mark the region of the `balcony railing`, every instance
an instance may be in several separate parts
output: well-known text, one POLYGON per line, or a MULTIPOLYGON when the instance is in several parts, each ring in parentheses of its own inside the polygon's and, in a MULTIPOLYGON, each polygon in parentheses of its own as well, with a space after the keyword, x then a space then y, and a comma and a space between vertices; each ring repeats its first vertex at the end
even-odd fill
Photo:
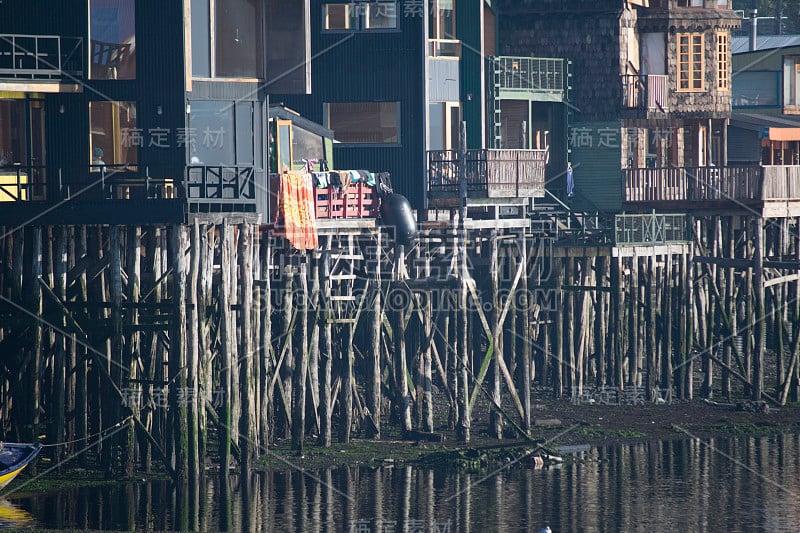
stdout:
POLYGON ((565 86, 564 79, 564 60, 556 58, 542 58, 503 56, 493 57, 493 63, 495 71, 495 84, 499 90, 524 91, 563 91, 565 86))
POLYGON ((458 152, 450 150, 428 152, 429 193, 432 200, 458 199, 460 192, 459 166, 462 162, 467 181, 468 197, 473 198, 510 198, 543 197, 545 186, 545 169, 550 150, 482 150, 467 150, 465 161, 460 161, 458 152))
POLYGON ((58 201, 67 200, 78 202, 83 201, 164 199, 181 199, 194 204, 216 204, 257 205, 258 195, 268 196, 264 170, 250 166, 189 166, 171 171, 129 164, 119 165, 92 165, 81 167, 52 168, 41 166, 16 165, 8 167, 0 167, 0 202, 58 201))
POLYGON ((686 215, 680 214, 623 214, 614 216, 614 236, 616 245, 635 245, 664 244, 672 242, 680 242, 688 240, 688 236, 686 215))
POLYGON ((668 76, 664 75, 622 75, 622 108, 664 112, 668 111, 668 76))
POLYGON ((83 72, 83 40, 78 37, 68 37, 43 35, 0 34, 0 78, 7 78, 27 80, 58 80, 64 78, 81 76, 83 72))
POLYGON ((628 169, 623 170, 624 201, 628 203, 667 202, 739 202, 793 199, 800 199, 800 166, 777 166, 724 167, 692 167, 628 169))

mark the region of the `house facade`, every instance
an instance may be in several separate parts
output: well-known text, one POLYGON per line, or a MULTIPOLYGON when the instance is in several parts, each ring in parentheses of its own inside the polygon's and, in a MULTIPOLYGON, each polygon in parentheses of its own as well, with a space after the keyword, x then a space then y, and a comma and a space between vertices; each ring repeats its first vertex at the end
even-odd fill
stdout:
POLYGON ((659 202, 689 200, 684 168, 695 174, 706 174, 705 168, 721 168, 727 164, 726 137, 731 108, 731 71, 730 32, 740 24, 728 1, 651 0, 638 2, 611 0, 599 2, 534 0, 525 2, 497 2, 502 54, 525 54, 535 49, 538 54, 568 58, 573 62, 570 99, 569 135, 570 161, 575 173, 575 207, 594 211, 617 212, 624 209, 660 207, 659 202))
POLYGON ((16 0, 0 4, 0 180, 3 222, 27 221, 31 210, 48 213, 44 217, 63 222, 182 222, 191 211, 238 211, 262 214, 267 204, 266 165, 270 137, 266 132, 268 90, 307 92, 310 82, 307 2, 194 0, 157 5, 139 0, 90 0, 28 3, 16 0), (285 71, 288 64, 301 67, 285 71))

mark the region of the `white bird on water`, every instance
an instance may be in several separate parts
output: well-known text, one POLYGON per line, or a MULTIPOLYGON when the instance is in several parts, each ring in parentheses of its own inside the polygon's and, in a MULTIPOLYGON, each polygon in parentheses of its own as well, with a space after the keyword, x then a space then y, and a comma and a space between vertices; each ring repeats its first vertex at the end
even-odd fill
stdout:
POLYGON ((549 526, 545 526, 544 528, 538 531, 538 533, 552 533, 552 531, 550 527, 549 526))

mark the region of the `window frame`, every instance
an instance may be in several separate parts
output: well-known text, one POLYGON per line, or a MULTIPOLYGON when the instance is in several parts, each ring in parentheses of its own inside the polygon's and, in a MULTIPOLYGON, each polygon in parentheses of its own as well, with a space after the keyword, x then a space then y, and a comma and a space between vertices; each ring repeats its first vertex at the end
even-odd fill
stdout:
POLYGON ((703 32, 686 32, 684 33, 678 33, 676 37, 677 49, 677 73, 676 88, 677 92, 706 92, 705 81, 705 36, 703 32), (685 71, 687 75, 688 87, 682 88, 682 75, 685 71), (697 53, 698 45, 700 58, 699 62, 695 61, 693 56, 697 53), (687 58, 686 62, 682 61, 681 56, 684 55, 684 45, 687 58), (700 87, 695 87, 695 82, 699 82, 700 87), (700 39, 699 44, 694 40, 698 38, 700 39), (682 40, 687 39, 685 46, 682 40))
MULTIPOLYGON (((225 0, 204 0, 207 2, 209 11, 209 25, 206 31, 208 38, 208 55, 210 76, 202 76, 194 75, 194 66, 192 60, 190 71, 190 78, 193 80, 204 81, 218 81, 222 80, 227 81, 262 82, 266 79, 266 62, 265 43, 266 39, 265 22, 265 14, 264 10, 260 8, 261 21, 258 21, 261 41, 259 48, 260 60, 257 67, 258 72, 256 77, 239 76, 237 77, 228 77, 217 75, 217 52, 216 33, 217 3, 225 0)), ((192 17, 189 17, 189 28, 188 32, 190 39, 191 52, 186 54, 190 59, 194 51, 194 44, 191 40, 192 28, 192 17)))
POLYGON ((776 104, 736 105, 736 97, 738 94, 734 92, 732 85, 731 88, 731 104, 733 109, 752 109, 775 108, 782 108, 782 70, 753 70, 749 69, 747 70, 737 72, 737 77, 743 80, 742 76, 749 74, 772 74, 775 78, 775 91, 774 95, 776 104))
MULTIPOLYGON (((87 0, 87 44, 84 52, 88 66, 85 73, 86 79, 93 81, 135 81, 138 77, 138 63, 134 48, 133 61, 131 66, 133 71, 132 76, 119 78, 115 66, 109 68, 109 74, 113 68, 115 73, 114 77, 105 77, 97 76, 94 70, 94 51, 92 29, 92 8, 93 0, 87 0)), ((137 21, 135 15, 136 9, 136 0, 127 0, 133 4, 134 21, 133 22, 133 42, 135 47, 137 35, 137 21)), ((113 52, 108 51, 109 58, 113 52)), ((115 43, 121 45, 126 43, 115 43)), ((130 57, 126 60, 130 61, 130 57)), ((128 51, 129 56, 131 51, 128 51)))
POLYGON ((362 33, 392 33, 401 31, 398 1, 382 0, 367 2, 363 0, 346 2, 340 1, 325 1, 321 6, 321 18, 322 16, 321 29, 322 33, 353 33, 357 32, 362 33), (374 6, 376 8, 382 5, 393 5, 395 14, 395 23, 394 27, 369 27, 368 23, 370 19, 369 12, 374 6), (346 28, 329 28, 327 8, 332 5, 345 7, 347 11, 347 19, 352 22, 352 27, 346 28), (353 8, 358 8, 355 13, 352 13, 353 8))
POLYGON ((731 92, 731 85, 730 81, 731 76, 730 63, 730 34, 725 31, 718 31, 716 37, 717 67, 717 89, 726 92, 731 92))
POLYGON ((338 146, 349 147, 398 147, 402 146, 402 103, 398 100, 389 100, 387 101, 364 101, 354 102, 350 101, 340 102, 323 102, 324 127, 331 129, 334 133, 334 138, 338 146), (352 105, 365 104, 396 104, 396 117, 397 141, 393 142, 364 142, 342 141, 336 140, 336 129, 331 126, 330 119, 330 106, 333 104, 348 104, 352 105))

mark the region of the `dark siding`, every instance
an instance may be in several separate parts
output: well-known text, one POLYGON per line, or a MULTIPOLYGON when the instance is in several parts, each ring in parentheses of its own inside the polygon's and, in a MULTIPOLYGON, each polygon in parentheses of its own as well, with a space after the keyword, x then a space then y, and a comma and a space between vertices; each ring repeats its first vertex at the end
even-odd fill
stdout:
POLYGON ((621 129, 620 122, 613 122, 570 123, 570 130, 587 131, 591 139, 591 146, 578 146, 576 142, 572 145, 570 158, 574 170, 575 192, 574 204, 576 208, 592 211, 612 212, 621 210, 621 153, 619 144, 620 134, 609 138, 608 146, 601 146, 601 130, 615 129, 619 133, 621 129))
POLYGON ((484 0, 461 0, 456 2, 456 28, 457 36, 462 42, 462 53, 460 69, 460 76, 461 100, 463 107, 463 118, 467 123, 467 130, 468 148, 475 149, 484 147, 481 128, 481 121, 483 110, 483 104, 486 100, 486 92, 481 81, 481 72, 485 67, 484 57, 481 53, 481 43, 483 36, 480 14, 484 0))
POLYGON ((761 158, 761 149, 759 136, 757 131, 749 130, 732 126, 728 128, 728 160, 731 165, 746 163, 758 163, 761 158))
POLYGON ((337 168, 362 168, 390 172, 395 189, 408 197, 414 207, 422 208, 425 194, 425 141, 423 60, 424 48, 423 21, 421 17, 404 17, 402 3, 398 3, 398 22, 400 31, 341 33, 322 33, 322 1, 313 0, 311 6, 312 50, 312 95, 270 95, 271 104, 282 102, 311 120, 325 124, 324 102, 400 101, 401 118, 400 146, 382 147, 334 146, 337 168))

